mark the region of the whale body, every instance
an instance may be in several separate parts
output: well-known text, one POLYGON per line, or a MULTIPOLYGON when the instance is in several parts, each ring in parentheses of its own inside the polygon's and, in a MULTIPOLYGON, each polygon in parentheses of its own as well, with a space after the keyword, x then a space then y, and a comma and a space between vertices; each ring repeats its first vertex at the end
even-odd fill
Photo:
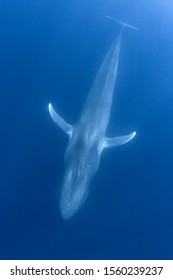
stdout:
POLYGON ((69 139, 68 147, 67 147, 64 158, 65 164, 65 169, 59 202, 59 208, 63 219, 66 220, 74 216, 84 203, 89 193, 89 185, 99 166, 100 158, 103 149, 122 145, 130 141, 136 134, 136 131, 124 136, 120 136, 112 138, 108 138, 105 136, 110 116, 112 100, 113 96, 117 73, 120 50, 123 27, 126 26, 133 27, 126 24, 122 24, 121 31, 117 39, 114 40, 103 61, 97 73, 94 81, 86 101, 82 110, 81 115, 77 123, 73 125, 68 124, 60 115, 55 112, 51 103, 48 106, 49 112, 54 122, 68 135, 69 139))

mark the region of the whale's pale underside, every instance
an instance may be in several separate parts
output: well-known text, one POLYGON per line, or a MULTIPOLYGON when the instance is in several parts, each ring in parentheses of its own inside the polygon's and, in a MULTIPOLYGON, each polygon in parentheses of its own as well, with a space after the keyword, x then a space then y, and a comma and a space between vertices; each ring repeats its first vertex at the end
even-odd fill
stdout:
POLYGON ((100 156, 104 148, 119 146, 128 142, 136 135, 136 131, 128 135, 111 138, 107 138, 105 135, 109 120, 113 95, 116 80, 119 57, 123 26, 134 27, 118 21, 122 26, 121 31, 117 39, 114 40, 103 61, 98 71, 90 91, 78 122, 74 125, 70 125, 59 115, 55 111, 50 102, 48 106, 50 114, 53 120, 69 137, 69 143, 64 156, 65 164, 65 170, 59 202, 59 208, 63 219, 65 220, 73 216, 80 208, 82 206, 88 195, 90 182, 99 167, 100 156))

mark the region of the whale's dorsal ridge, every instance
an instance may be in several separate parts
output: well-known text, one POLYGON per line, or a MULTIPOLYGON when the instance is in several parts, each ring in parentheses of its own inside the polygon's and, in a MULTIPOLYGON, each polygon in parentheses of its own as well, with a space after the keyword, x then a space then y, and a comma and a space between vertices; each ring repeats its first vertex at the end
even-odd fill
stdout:
POLYGON ((70 125, 66 122, 65 121, 59 114, 57 114, 53 108, 52 104, 50 102, 48 106, 49 112, 53 120, 67 135, 71 136, 72 134, 73 126, 70 125))
POLYGON ((133 132, 133 133, 123 136, 116 137, 112 138, 105 138, 104 144, 104 148, 110 147, 114 147, 117 146, 122 145, 128 142, 134 138, 136 134, 136 132, 133 132))

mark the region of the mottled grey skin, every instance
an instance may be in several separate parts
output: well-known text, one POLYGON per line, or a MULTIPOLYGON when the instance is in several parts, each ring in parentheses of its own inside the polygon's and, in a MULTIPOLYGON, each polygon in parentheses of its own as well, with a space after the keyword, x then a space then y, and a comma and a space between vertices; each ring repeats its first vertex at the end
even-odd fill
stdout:
POLYGON ((49 111, 53 119, 69 136, 69 143, 64 157, 65 163, 65 171, 59 204, 61 215, 65 220, 71 217, 80 209, 87 197, 89 190, 89 185, 92 178, 98 169, 102 150, 107 147, 111 147, 121 145, 128 142, 135 136, 136 132, 123 136, 112 138, 106 138, 105 135, 109 120, 113 95, 116 79, 121 42, 122 32, 122 28, 118 39, 113 42, 100 68, 99 69, 84 106, 79 120, 76 125, 71 126, 64 121, 54 110, 51 104, 49 104, 49 111))

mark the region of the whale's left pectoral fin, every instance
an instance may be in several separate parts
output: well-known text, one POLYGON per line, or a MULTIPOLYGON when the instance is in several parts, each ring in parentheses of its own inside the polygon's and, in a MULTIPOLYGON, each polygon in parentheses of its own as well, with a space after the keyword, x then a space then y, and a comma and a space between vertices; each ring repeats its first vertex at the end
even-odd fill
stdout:
POLYGON ((56 113, 51 104, 50 102, 48 106, 49 112, 54 122, 67 134, 71 136, 72 134, 72 132, 73 126, 70 125, 66 122, 65 121, 61 116, 56 113))
POLYGON ((113 147, 125 144, 126 143, 133 139, 136 134, 136 132, 134 132, 128 135, 122 136, 111 138, 105 138, 104 147, 105 148, 109 147, 113 147))

